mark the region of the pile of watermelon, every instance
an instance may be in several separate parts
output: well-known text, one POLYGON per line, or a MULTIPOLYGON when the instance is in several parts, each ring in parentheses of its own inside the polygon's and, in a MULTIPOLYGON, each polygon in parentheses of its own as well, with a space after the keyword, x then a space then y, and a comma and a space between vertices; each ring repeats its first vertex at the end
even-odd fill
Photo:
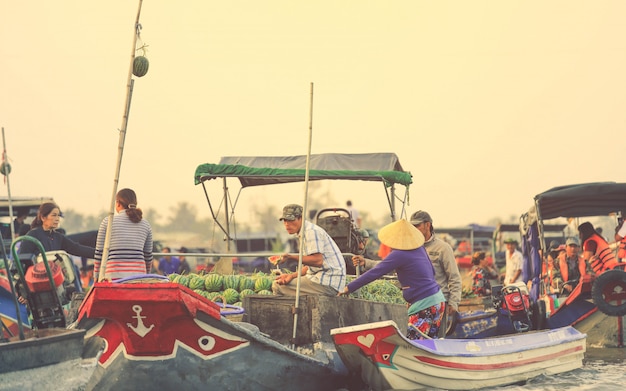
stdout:
POLYGON ((223 275, 215 273, 198 274, 194 273, 186 274, 182 274, 173 273, 168 276, 170 281, 187 287, 196 293, 212 301, 241 306, 241 302, 244 297, 251 294, 272 295, 271 287, 274 276, 260 272, 250 275, 242 275, 238 274, 228 275, 223 275))

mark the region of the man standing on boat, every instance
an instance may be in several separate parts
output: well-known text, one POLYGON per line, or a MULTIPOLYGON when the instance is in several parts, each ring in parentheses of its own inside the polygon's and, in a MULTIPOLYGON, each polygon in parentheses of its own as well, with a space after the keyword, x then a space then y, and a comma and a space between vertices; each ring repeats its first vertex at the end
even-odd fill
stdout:
POLYGON ((436 236, 431 216, 425 211, 419 211, 412 214, 410 223, 415 226, 424 236, 425 240, 424 246, 434 267, 435 273, 435 278, 441 289, 446 299, 447 304, 445 316, 440 329, 439 336, 441 338, 445 337, 447 329, 448 318, 453 318, 458 311, 462 293, 462 279, 454 256, 454 252, 450 245, 436 236))
MULTIPOLYGON (((344 289, 346 282, 346 265, 340 250, 337 245, 324 229, 308 221, 302 219, 303 208, 296 204, 289 204, 283 208, 283 213, 279 220, 283 222, 286 231, 290 234, 297 234, 300 240, 304 240, 303 247, 302 262, 303 266, 300 282, 300 294, 310 294, 330 296, 335 296, 344 289)), ((277 277, 272 286, 273 294, 295 296, 297 285, 297 272, 282 274, 277 277)), ((299 254, 284 253, 276 263, 281 263, 291 260, 299 260, 299 254)))
POLYGON ((518 241, 513 238, 507 238, 504 242, 506 246, 505 258, 506 262, 505 273, 505 277, 503 283, 504 286, 514 284, 519 282, 523 282, 522 274, 523 258, 522 254, 517 248, 518 241))

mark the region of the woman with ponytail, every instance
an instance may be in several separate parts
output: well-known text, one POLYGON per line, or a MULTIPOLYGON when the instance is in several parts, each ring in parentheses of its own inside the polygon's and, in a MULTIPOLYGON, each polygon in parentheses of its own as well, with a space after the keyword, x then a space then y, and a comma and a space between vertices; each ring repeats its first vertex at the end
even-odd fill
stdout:
MULTIPOLYGON (((142 210, 137 207, 137 198, 135 192, 131 189, 125 188, 117 192, 115 207, 117 213, 113 217, 108 254, 105 269, 105 279, 114 280, 140 274, 145 274, 150 268, 153 257, 152 253, 153 247, 152 229, 148 221, 143 219, 142 210)), ((95 252, 94 277, 97 282, 100 269, 104 248, 109 216, 106 216, 101 223, 98 232, 95 252)))

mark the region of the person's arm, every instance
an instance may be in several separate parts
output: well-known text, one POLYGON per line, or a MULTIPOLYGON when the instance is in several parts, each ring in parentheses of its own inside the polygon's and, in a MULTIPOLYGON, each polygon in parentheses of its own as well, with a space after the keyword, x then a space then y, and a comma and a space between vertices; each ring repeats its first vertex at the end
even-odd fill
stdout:
POLYGON ((462 294, 462 278, 455 259, 453 249, 449 246, 443 251, 444 270, 448 278, 448 288, 450 292, 448 303, 449 307, 454 312, 458 311, 458 307, 460 303, 462 294))
MULTIPOLYGON (((285 285, 290 283, 292 280, 296 279, 298 275, 297 271, 295 272, 283 274, 278 275, 275 280, 277 284, 281 285, 285 285)), ((302 269, 301 276, 303 276, 307 274, 308 268, 307 266, 303 266, 302 269)))
POLYGON ((61 235, 63 241, 62 244, 62 249, 68 253, 72 255, 89 258, 91 259, 95 259, 95 248, 93 247, 85 246, 73 241, 65 236, 61 235))
POLYGON ((558 255, 559 262, 559 266, 560 272, 564 282, 569 280, 569 272, 566 259, 565 260, 565 255, 566 254, 562 253, 558 255))
POLYGON ((519 277, 522 271, 521 269, 517 269, 514 273, 510 281, 509 280, 509 284, 513 284, 519 277))
POLYGON ((587 275, 587 269, 585 260, 581 257, 577 257, 579 258, 579 266, 578 264, 580 274, 581 276, 582 277, 586 275, 587 275))
MULTIPOLYGON (((310 255, 302 255, 302 261, 303 265, 311 266, 320 268, 323 267, 323 255, 320 253, 315 253, 310 255)), ((299 254, 294 254, 284 253, 277 263, 282 263, 287 261, 291 259, 295 260, 299 260, 299 254)))

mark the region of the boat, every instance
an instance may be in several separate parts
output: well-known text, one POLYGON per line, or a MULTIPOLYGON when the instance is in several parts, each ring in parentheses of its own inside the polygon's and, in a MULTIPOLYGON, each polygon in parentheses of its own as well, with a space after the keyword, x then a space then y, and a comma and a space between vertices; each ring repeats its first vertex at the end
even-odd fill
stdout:
POLYGON ((569 326, 551 330, 507 335, 485 339, 436 339, 408 340, 392 320, 372 323, 333 329, 331 333, 338 353, 350 371, 360 374, 370 390, 406 390, 429 389, 466 390, 517 384, 541 375, 555 375, 582 367, 584 354, 586 350, 586 335, 569 326))
POLYGON ((32 266, 25 276, 20 263, 16 263, 21 282, 25 281, 26 296, 31 306, 32 322, 29 322, 29 317, 22 304, 17 301, 17 291, 12 279, 5 276, 11 275, 6 269, 0 280, 2 284, 3 312, 2 321, 3 333, 0 339, 0 373, 7 373, 48 366, 72 360, 80 359, 83 353, 84 330, 66 329, 66 320, 61 298, 65 292, 63 282, 65 268, 54 261, 49 262, 40 242, 33 238, 24 236, 15 240, 11 246, 14 256, 16 256, 15 245, 24 240, 32 241, 39 246, 43 261, 32 266))
POLYGON ((155 276, 137 276, 132 283, 96 282, 81 305, 76 327, 87 331, 86 338, 102 338, 106 346, 98 361, 98 365, 86 386, 86 390, 143 389, 151 388, 168 389, 201 389, 206 388, 228 390, 250 389, 259 390, 293 389, 314 390, 339 388, 343 376, 329 360, 324 361, 298 352, 277 342, 248 323, 230 321, 221 306, 179 284, 155 276))
MULTIPOLYGON (((526 309, 529 330, 554 329, 567 326, 573 326, 588 335, 587 342, 593 347, 623 347, 623 318, 626 313, 626 273, 622 267, 607 271, 598 276, 583 276, 569 295, 551 293, 543 283, 541 253, 547 253, 547 236, 554 238, 558 228, 566 225, 546 224, 551 220, 559 218, 578 218, 598 216, 621 215, 626 211, 626 183, 600 182, 562 186, 550 189, 535 196, 534 205, 520 217, 519 232, 522 252, 524 257, 523 280, 530 283, 529 298, 529 305, 526 309)), ((459 314, 454 329, 449 332, 449 338, 485 338, 513 332, 514 328, 510 320, 510 314, 501 306, 502 300, 492 296, 484 308, 459 314)))
MULTIPOLYGON (((185 286, 158 276, 147 275, 116 282, 95 282, 81 303, 74 327, 85 330, 87 340, 102 340, 105 347, 97 362, 97 366, 85 389, 149 388, 216 389, 228 390, 245 389, 264 390, 287 389, 310 390, 332 390, 344 388, 351 380, 344 364, 337 354, 330 336, 331 328, 389 319, 407 322, 406 306, 333 297, 304 296, 296 297, 282 297, 254 294, 245 297, 241 307, 242 313, 237 321, 221 306, 185 286)), ((384 183, 394 219, 395 199, 407 200, 395 193, 395 184, 410 185, 412 175, 403 171, 395 154, 325 154, 312 156, 311 180, 334 179, 375 181, 384 183)), ((304 157, 222 158, 220 164, 203 164, 196 169, 195 180, 197 185, 220 177, 224 181, 235 177, 243 187, 304 181, 304 157)), ((228 238, 234 239, 232 221, 218 224, 228 238)), ((226 261, 239 254, 229 252, 226 261)))

